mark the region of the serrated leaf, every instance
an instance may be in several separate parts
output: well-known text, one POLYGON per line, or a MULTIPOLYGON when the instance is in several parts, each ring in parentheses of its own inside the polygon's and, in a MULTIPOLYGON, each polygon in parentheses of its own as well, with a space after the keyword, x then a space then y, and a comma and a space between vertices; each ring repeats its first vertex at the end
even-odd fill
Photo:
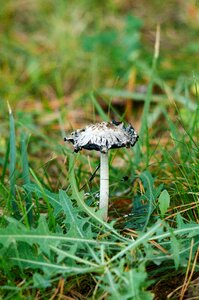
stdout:
POLYGON ((171 235, 171 248, 173 255, 175 266, 176 270, 178 269, 180 261, 180 243, 177 239, 172 233, 171 235))
POLYGON ((46 288, 51 286, 51 284, 48 278, 45 277, 47 276, 42 276, 42 275, 36 272, 35 274, 34 272, 33 279, 33 286, 37 288, 46 288))
POLYGON ((36 184, 31 184, 25 184, 24 187, 25 188, 27 192, 34 193, 38 196, 37 197, 48 199, 46 200, 51 204, 54 209, 54 213, 55 217, 61 212, 62 208, 60 204, 58 199, 59 197, 59 195, 55 193, 53 193, 46 189, 41 187, 40 186, 36 184))
POLYGON ((50 252, 50 246, 56 246, 60 243, 58 239, 53 239, 48 238, 52 235, 52 231, 51 233, 48 228, 47 222, 44 216, 41 216, 38 222, 38 227, 35 229, 28 229, 18 221, 13 222, 9 224, 6 228, 2 229, 0 229, 0 242, 3 246, 8 248, 11 244, 19 242, 25 242, 29 244, 31 246, 34 244, 38 244, 40 248, 40 251, 46 253, 48 256, 50 252))
POLYGON ((65 224, 66 222, 69 226, 69 231, 67 232, 67 236, 78 237, 83 237, 87 236, 85 232, 84 230, 83 232, 83 227, 87 221, 89 219, 85 218, 83 219, 82 217, 81 220, 78 216, 78 211, 73 206, 71 200, 66 193, 62 190, 60 190, 59 193, 59 200, 66 217, 65 218, 65 224))
POLYGON ((148 300, 152 300, 154 296, 152 293, 146 290, 152 282, 147 279, 147 273, 144 264, 140 264, 139 267, 132 268, 127 271, 125 269, 125 260, 121 260, 120 265, 116 268, 108 269, 103 279, 102 278, 103 287, 109 294, 108 299, 113 300, 119 299, 126 300, 142 300, 144 299, 148 300))
POLYGON ((159 208, 161 213, 161 215, 163 218, 165 214, 170 205, 170 196, 167 190, 163 190, 160 195, 158 199, 159 208))
MULTIPOLYGON (((79 216, 78 211, 79 207, 78 209, 73 207, 71 200, 64 191, 60 190, 59 195, 60 204, 61 204, 66 217, 65 216, 65 220, 66 224, 69 224, 69 231, 67 232, 67 236, 71 237, 82 238, 92 238, 95 236, 94 235, 91 229, 91 223, 87 221, 91 218, 88 218, 79 216)), ((83 248, 86 246, 87 250, 87 252, 91 254, 92 258, 97 262, 99 263, 100 260, 98 256, 95 252, 90 245, 85 243, 84 245, 79 245, 78 249, 83 248)), ((68 250, 70 254, 74 255, 77 249, 77 245, 71 245, 68 250)))
POLYGON ((177 213, 176 217, 177 227, 179 229, 186 227, 185 226, 185 224, 183 218, 180 213, 177 213))
POLYGON ((152 293, 148 291, 145 290, 148 286, 147 278, 147 274, 145 270, 143 268, 139 267, 138 269, 132 269, 127 272, 124 272, 125 281, 125 285, 122 290, 122 291, 121 295, 123 300, 125 295, 125 299, 140 300, 144 299, 147 300, 152 300, 154 297, 152 293))
POLYGON ((157 193, 155 188, 154 187, 154 179, 149 171, 143 171, 145 172, 141 173, 140 178, 142 181, 145 189, 145 193, 140 197, 142 197, 147 200, 147 208, 144 218, 145 216, 145 223, 143 227, 143 230, 144 232, 149 222, 151 216, 155 208, 155 203, 156 195, 157 193))

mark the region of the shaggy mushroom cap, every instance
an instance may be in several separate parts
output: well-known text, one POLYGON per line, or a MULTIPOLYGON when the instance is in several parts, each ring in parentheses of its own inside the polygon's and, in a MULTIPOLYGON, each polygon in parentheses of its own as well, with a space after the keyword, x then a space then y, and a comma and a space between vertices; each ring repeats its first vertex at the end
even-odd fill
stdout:
POLYGON ((77 152, 82 149, 92 150, 96 150, 105 153, 110 149, 117 148, 134 146, 138 139, 138 135, 132 125, 128 123, 126 125, 122 122, 117 122, 113 120, 112 122, 103 122, 89 125, 82 129, 75 130, 69 137, 64 138, 64 141, 70 141, 74 146, 74 151, 77 152))

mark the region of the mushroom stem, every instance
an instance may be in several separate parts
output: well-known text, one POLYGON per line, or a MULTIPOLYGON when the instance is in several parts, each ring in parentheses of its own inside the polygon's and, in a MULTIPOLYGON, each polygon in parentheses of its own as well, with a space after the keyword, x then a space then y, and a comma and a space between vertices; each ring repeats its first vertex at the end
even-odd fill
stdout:
POLYGON ((99 208, 104 210, 103 213, 103 220, 106 221, 107 221, 108 213, 108 209, 109 191, 109 178, 108 159, 108 152, 106 153, 102 153, 101 151, 100 158, 100 199, 99 208))

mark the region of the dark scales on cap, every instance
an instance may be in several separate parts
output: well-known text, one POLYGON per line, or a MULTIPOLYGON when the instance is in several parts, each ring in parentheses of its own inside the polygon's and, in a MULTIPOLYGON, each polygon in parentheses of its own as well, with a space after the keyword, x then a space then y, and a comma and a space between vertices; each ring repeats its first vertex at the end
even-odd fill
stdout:
POLYGON ((114 120, 111 122, 104 122, 93 124, 87 126, 83 129, 75 130, 69 137, 65 137, 63 141, 70 141, 74 146, 74 151, 77 152, 81 150, 81 149, 94 150, 106 153, 110 149, 126 147, 134 146, 138 139, 138 135, 132 125, 128 123, 126 125, 122 122, 118 122, 114 120))

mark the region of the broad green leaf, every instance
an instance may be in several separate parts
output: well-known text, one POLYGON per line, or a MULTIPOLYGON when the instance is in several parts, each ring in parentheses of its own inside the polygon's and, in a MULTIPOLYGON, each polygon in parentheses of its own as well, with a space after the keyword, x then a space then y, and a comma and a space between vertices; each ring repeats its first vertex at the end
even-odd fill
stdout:
POLYGON ((161 214, 161 215, 163 218, 166 212, 169 207, 170 203, 170 196, 167 190, 163 190, 160 195, 158 199, 159 207, 161 214))

